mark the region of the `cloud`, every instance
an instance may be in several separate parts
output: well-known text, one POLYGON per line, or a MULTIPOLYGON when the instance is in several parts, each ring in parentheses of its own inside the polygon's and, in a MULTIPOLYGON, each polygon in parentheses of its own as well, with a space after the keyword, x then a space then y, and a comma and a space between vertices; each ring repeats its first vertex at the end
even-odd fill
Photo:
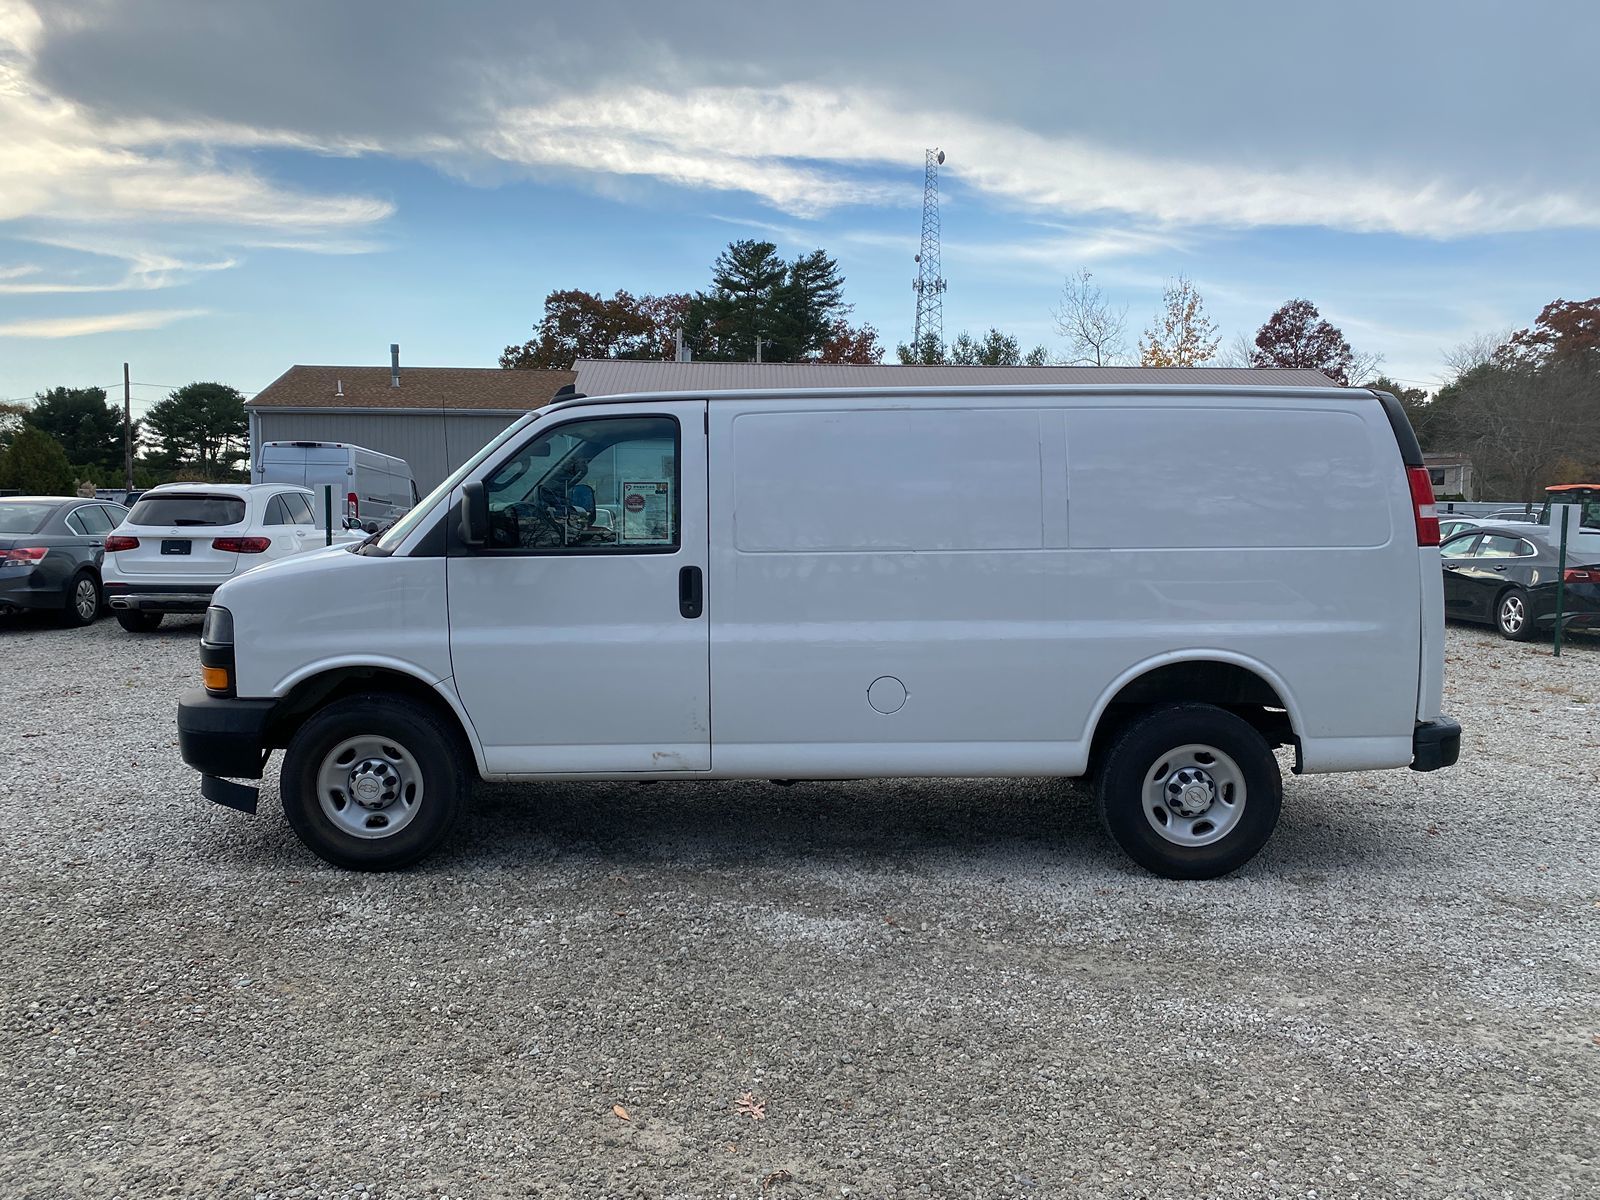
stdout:
POLYGON ((38 215, 56 221, 212 222, 220 225, 324 231, 371 225, 391 215, 394 205, 376 197, 312 194, 273 184, 245 166, 225 164, 216 154, 217 147, 288 145, 337 151, 350 147, 336 143, 325 146, 297 134, 230 127, 209 121, 104 120, 41 85, 33 75, 42 26, 37 10, 16 0, 0 0, 0 126, 6 151, 0 158, 0 222, 38 215))
POLYGON ((69 317, 27 319, 0 324, 0 337, 55 339, 77 337, 105 333, 138 331, 162 328, 176 321, 206 315, 209 309, 168 309, 69 317))
MULTIPOLYGON (((119 260, 125 265, 117 278, 84 282, 78 275, 68 278, 44 279, 26 278, 25 282, 10 282, 5 271, 0 271, 0 295, 41 294, 68 294, 158 290, 190 281, 197 274, 228 270, 238 265, 238 259, 231 257, 206 261, 186 261, 148 246, 108 244, 54 237, 36 237, 27 239, 38 244, 89 256, 119 260)), ((38 275, 41 269, 34 267, 25 272, 27 276, 38 275)))
POLYGON ((1600 203, 1590 195, 1556 191, 1527 192, 1466 186, 1439 179, 1374 178, 1353 172, 1245 167, 1175 155, 1143 155, 1112 149, 1084 138, 1052 136, 956 113, 913 111, 891 95, 786 84, 778 87, 704 87, 675 92, 639 87, 567 96, 545 105, 506 110, 491 131, 465 135, 470 146, 493 158, 525 164, 647 176, 686 186, 749 192, 791 216, 812 217, 847 204, 907 203, 913 195, 902 182, 892 186, 843 172, 903 164, 909 147, 921 145, 925 129, 938 129, 951 152, 945 177, 998 201, 1043 214, 1121 214, 1169 226, 1307 226, 1441 238, 1536 229, 1600 227, 1600 203))

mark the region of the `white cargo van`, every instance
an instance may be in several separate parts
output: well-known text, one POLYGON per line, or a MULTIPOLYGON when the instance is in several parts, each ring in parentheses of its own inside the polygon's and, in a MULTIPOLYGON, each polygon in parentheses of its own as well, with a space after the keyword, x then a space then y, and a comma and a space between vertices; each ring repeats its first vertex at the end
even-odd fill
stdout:
POLYGON ((1104 826, 1134 860, 1167 877, 1214 878, 1247 863, 1274 830, 1282 792, 1275 747, 1289 747, 1296 773, 1450 766, 1457 758, 1461 727, 1440 713, 1444 635, 1436 516, 1419 446, 1397 401, 1367 390, 1172 387, 1001 387, 574 398, 528 415, 501 434, 374 543, 270 564, 220 588, 207 615, 201 651, 208 688, 185 694, 179 709, 180 748, 211 800, 251 811, 266 755, 282 747, 281 797, 290 822, 310 849, 337 865, 373 869, 409 864, 437 845, 465 805, 470 780, 830 779, 908 776, 1095 776, 1104 826))
POLYGON ((409 463, 402 459, 350 444, 312 441, 274 441, 261 443, 251 476, 254 483, 285 483, 308 487, 317 493, 319 505, 325 487, 332 487, 335 514, 372 532, 411 508, 419 499, 409 463))

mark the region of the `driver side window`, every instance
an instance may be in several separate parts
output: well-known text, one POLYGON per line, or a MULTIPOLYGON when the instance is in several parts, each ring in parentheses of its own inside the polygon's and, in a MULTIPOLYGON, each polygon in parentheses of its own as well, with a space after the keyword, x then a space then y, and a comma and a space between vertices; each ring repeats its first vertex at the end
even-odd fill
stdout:
POLYGON ((576 420, 538 435, 514 453, 485 479, 490 531, 487 550, 541 553, 671 553, 679 547, 678 426, 673 418, 623 416, 576 420))

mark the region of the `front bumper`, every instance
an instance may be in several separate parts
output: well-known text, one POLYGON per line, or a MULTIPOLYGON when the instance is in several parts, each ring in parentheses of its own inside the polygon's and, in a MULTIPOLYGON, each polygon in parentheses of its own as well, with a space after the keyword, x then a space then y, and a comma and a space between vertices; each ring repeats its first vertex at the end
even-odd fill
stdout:
POLYGON ((160 613, 203 613, 210 603, 218 585, 193 584, 169 585, 115 582, 107 581, 103 585, 106 601, 113 610, 124 611, 130 610, 160 613))
POLYGON ((1458 721, 1442 716, 1432 721, 1418 723, 1414 729, 1412 770, 1421 772, 1441 769, 1455 765, 1459 758, 1462 730, 1458 721))
POLYGON ((211 800, 248 812, 255 812, 256 789, 227 782, 230 778, 260 779, 270 750, 264 743, 265 729, 277 702, 271 699, 214 698, 202 689, 190 689, 181 696, 177 716, 180 754, 184 761, 202 774, 202 793, 211 800))

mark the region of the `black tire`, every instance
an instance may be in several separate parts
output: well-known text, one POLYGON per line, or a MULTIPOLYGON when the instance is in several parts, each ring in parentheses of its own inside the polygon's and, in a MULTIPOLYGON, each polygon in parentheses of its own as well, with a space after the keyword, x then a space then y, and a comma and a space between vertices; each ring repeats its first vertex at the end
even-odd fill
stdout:
POLYGON ((133 633, 147 633, 155 631, 162 623, 165 614, 157 612, 148 612, 140 610, 120 610, 116 612, 116 620, 124 630, 133 633))
POLYGON ((1102 822, 1113 840, 1135 861, 1157 875, 1172 879, 1214 879, 1236 870, 1253 858, 1272 835, 1281 810, 1282 782, 1275 756, 1259 732, 1238 716, 1209 704, 1187 703, 1153 709, 1118 731, 1102 760, 1097 789, 1102 822), (1152 804, 1157 814, 1147 816, 1145 791, 1153 777, 1161 799, 1166 799, 1166 789, 1190 779, 1201 793, 1187 803, 1199 806, 1209 785, 1214 798, 1199 815, 1182 815, 1168 805, 1152 804), (1223 757, 1210 756, 1214 777, 1206 772, 1203 753, 1196 766, 1181 767, 1180 747, 1197 745, 1219 751, 1223 757), (1216 837, 1206 845, 1184 845, 1170 839, 1186 832, 1197 838, 1216 837), (1216 821, 1208 822, 1205 813, 1215 811, 1226 825, 1219 836, 1216 821), (1237 811, 1224 798, 1243 788, 1237 811), (1175 767, 1164 779, 1156 772, 1170 765, 1175 767), (1157 817, 1172 833, 1158 832, 1157 817))
POLYGON ((64 594, 64 607, 61 617, 62 624, 68 627, 80 627, 92 624, 99 617, 104 605, 104 598, 99 579, 90 569, 79 570, 69 581, 64 594), (92 606, 84 603, 92 591, 92 606))
MULTIPOLYGON (((304 845, 332 865, 359 870, 389 870, 407 866, 426 856, 445 838, 468 802, 470 753, 455 730, 435 711, 401 695, 369 693, 338 700, 309 718, 290 740, 280 774, 280 789, 285 815, 304 845), (395 776, 403 781, 413 767, 419 772, 416 809, 406 814, 400 798, 381 810, 363 809, 352 791, 329 795, 328 802, 348 822, 388 820, 386 814, 399 814, 404 823, 392 833, 375 832, 366 837, 348 832, 325 808, 319 786, 319 773, 344 769, 329 757, 344 744, 364 739, 380 742, 410 759, 395 776)), ((379 759, 357 758, 348 766, 358 772, 362 763, 379 759)))
POLYGON ((1522 642, 1533 640, 1538 632, 1533 616, 1532 605, 1528 592, 1520 587, 1512 587, 1503 592, 1495 601, 1495 626, 1500 635, 1507 640, 1522 642))

